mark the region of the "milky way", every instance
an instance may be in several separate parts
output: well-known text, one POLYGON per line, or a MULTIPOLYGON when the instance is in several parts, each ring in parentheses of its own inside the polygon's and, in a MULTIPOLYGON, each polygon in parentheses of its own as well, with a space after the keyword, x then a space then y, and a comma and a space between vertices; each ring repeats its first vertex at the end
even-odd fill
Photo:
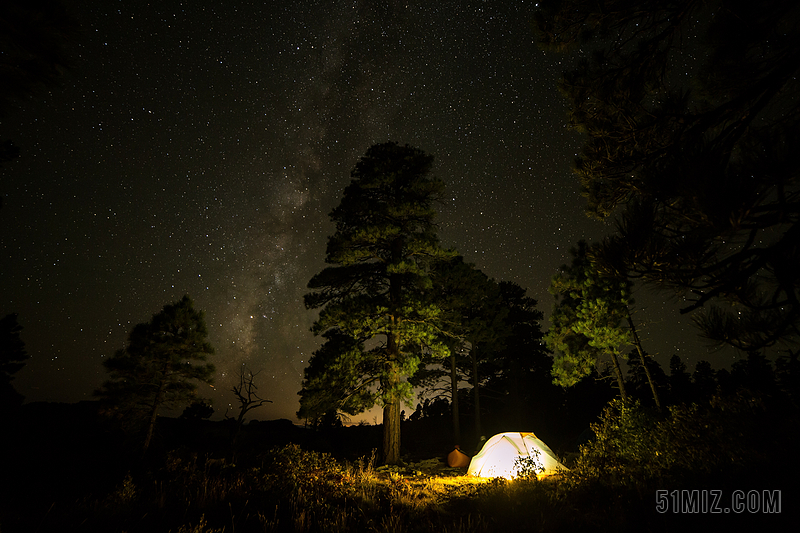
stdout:
MULTIPOLYGON (((217 370, 215 389, 201 389, 221 415, 234 397, 228 391, 242 363, 257 372, 261 394, 274 402, 257 414, 259 418, 294 417, 303 369, 319 341, 308 331, 315 316, 301 304, 307 281, 324 266, 325 240, 334 229, 326 216, 337 203, 354 164, 370 145, 389 140, 410 144, 435 156, 435 173, 448 185, 447 200, 440 210, 440 237, 493 278, 518 282, 549 311, 548 281, 577 239, 599 237, 609 229, 584 217, 578 183, 569 169, 581 138, 566 128, 566 109, 555 84, 569 59, 537 50, 531 24, 532 2, 437 2, 266 2, 153 2, 87 0, 66 3, 83 30, 71 49, 75 64, 58 87, 36 96, 4 119, 1 133, 21 147, 21 156, 3 169, 2 294, 0 313, 17 312, 31 359, 14 384, 30 400, 74 401, 88 399, 106 376, 100 363, 124 345, 130 328, 188 293, 206 314, 217 370)), ((654 350, 664 362, 682 343, 675 341, 654 350)))

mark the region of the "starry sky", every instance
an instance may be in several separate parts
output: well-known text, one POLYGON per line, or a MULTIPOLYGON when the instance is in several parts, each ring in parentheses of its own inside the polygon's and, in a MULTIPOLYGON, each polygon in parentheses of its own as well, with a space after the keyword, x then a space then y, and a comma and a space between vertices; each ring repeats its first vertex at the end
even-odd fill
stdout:
MULTIPOLYGON (((217 419, 235 399, 229 389, 243 363, 258 373, 259 393, 274 402, 251 413, 256 419, 295 418, 304 366, 321 341, 308 331, 315 317, 301 302, 308 280, 324 266, 326 238, 335 230, 327 215, 338 203, 353 166, 372 144, 391 140, 419 148, 435 156, 434 173, 447 184, 447 198, 439 214, 440 238, 492 278, 520 283, 546 313, 550 310, 549 279, 569 258, 568 250, 580 239, 596 240, 612 226, 588 219, 571 165, 582 138, 566 126, 566 105, 555 85, 571 58, 538 50, 531 23, 535 2, 476 0, 229 2, 159 0, 148 5, 134 0, 64 0, 82 31, 69 50, 74 64, 57 86, 20 105, 0 122, 0 135, 20 146, 21 156, 1 169, 0 314, 16 312, 30 359, 13 384, 29 400, 73 402, 89 398, 106 377, 101 362, 124 346, 130 329, 188 293, 205 314, 217 369, 215 388, 201 387, 200 394, 213 399, 217 419)), ((691 371, 699 358, 721 367, 728 359, 697 344, 696 331, 675 313, 674 297, 641 293, 638 299, 645 346, 666 367, 672 353, 683 355, 691 371)))

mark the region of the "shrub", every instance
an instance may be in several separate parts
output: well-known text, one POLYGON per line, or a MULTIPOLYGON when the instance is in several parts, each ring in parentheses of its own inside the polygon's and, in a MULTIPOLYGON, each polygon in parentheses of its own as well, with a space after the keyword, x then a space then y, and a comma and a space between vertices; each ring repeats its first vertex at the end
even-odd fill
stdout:
POLYGON ((607 485, 624 485, 641 488, 655 484, 670 484, 743 467, 760 457, 758 451, 748 436, 753 433, 752 427, 763 409, 759 401, 751 395, 741 391, 735 395, 715 398, 707 405, 681 404, 670 406, 668 412, 662 415, 642 407, 637 401, 625 402, 614 400, 604 410, 599 422, 591 425, 596 438, 582 447, 575 465, 568 477, 575 481, 595 479, 607 485))
POLYGON ((539 450, 532 449, 533 455, 523 456, 517 458, 514 462, 514 470, 516 473, 516 478, 521 479, 533 480, 538 479, 538 475, 544 471, 544 467, 539 457, 540 453, 539 450))
POLYGON ((299 445, 291 444, 280 448, 275 448, 268 453, 264 461, 265 481, 267 487, 284 493, 288 491, 310 491, 315 492, 323 487, 340 484, 347 472, 330 454, 304 450, 299 445))

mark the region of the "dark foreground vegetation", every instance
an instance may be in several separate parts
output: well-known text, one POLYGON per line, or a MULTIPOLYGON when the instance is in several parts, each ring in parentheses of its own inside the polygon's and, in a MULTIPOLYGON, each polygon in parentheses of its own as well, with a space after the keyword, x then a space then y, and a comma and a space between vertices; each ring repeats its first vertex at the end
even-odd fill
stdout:
POLYGON ((96 404, 26 404, 9 432, 12 449, 7 453, 2 480, 0 531, 255 532, 380 531, 680 531, 690 525, 720 528, 770 527, 790 520, 797 497, 795 475, 800 470, 795 447, 800 440, 797 411, 784 396, 771 396, 740 389, 701 402, 675 404, 660 414, 636 401, 611 401, 593 428, 594 438, 566 458, 570 473, 542 479, 486 480, 464 477, 464 469, 447 468, 443 458, 449 450, 433 437, 444 422, 433 417, 404 423, 404 438, 415 441, 418 455, 406 454, 401 466, 378 466, 374 450, 380 446, 381 427, 357 426, 312 431, 292 425, 289 421, 251 422, 238 437, 235 453, 231 448, 231 423, 161 418, 148 454, 142 458, 140 442, 121 433, 99 416, 96 404), (768 491, 773 499, 740 513, 713 513, 699 501, 695 512, 678 512, 683 491, 720 493, 719 509, 730 507, 733 491, 768 491), (656 491, 666 489, 667 513, 658 513, 656 491))

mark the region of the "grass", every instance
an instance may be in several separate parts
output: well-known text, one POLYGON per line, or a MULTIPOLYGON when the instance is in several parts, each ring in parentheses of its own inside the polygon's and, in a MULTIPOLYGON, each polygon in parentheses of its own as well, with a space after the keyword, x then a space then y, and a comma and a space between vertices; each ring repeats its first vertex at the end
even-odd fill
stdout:
POLYGON ((186 533, 253 532, 417 532, 489 532, 496 521, 491 506, 501 507, 543 484, 539 482, 514 483, 463 476, 463 470, 448 469, 442 461, 435 459, 394 467, 376 467, 374 455, 351 462, 335 460, 328 454, 306 451, 295 445, 289 445, 266 452, 256 464, 237 465, 178 452, 169 453, 161 464, 126 474, 106 492, 83 495, 65 494, 55 502, 29 501, 17 508, 17 515, 0 521, 0 531, 98 531, 186 533))
POLYGON ((73 531, 195 533, 291 532, 296 533, 338 532, 393 533, 487 533, 497 531, 669 531, 675 529, 664 526, 676 517, 657 516, 653 511, 652 494, 634 491, 558 478, 512 480, 477 478, 463 475, 463 470, 451 469, 435 459, 393 467, 375 467, 374 455, 351 462, 335 460, 327 454, 307 451, 293 444, 265 452, 256 464, 238 465, 177 453, 169 454, 161 464, 123 476, 108 492, 52 501, 29 502, 28 508, 18 507, 16 519, 0 521, 0 532, 21 532, 73 531))
POLYGON ((395 466, 376 466, 375 454, 349 461, 291 444, 243 455, 235 464, 208 453, 184 447, 152 454, 147 462, 132 461, 129 470, 123 454, 107 452, 104 457, 95 453, 54 455, 43 447, 20 447, 9 464, 12 475, 2 477, 0 500, 0 533, 65 531, 145 533, 347 532, 484 533, 499 531, 579 532, 584 531, 677 531, 700 528, 741 530, 744 526, 771 530, 769 520, 780 516, 658 514, 655 509, 655 490, 719 489, 782 489, 787 512, 793 499, 797 419, 766 418, 760 410, 748 415, 752 402, 729 399, 702 409, 696 406, 675 407, 667 414, 649 415, 633 405, 622 408, 612 403, 594 429, 596 439, 582 448, 567 475, 542 479, 483 479, 464 476, 464 470, 448 468, 437 458, 395 466), (30 448, 28 457, 20 454, 30 448))

